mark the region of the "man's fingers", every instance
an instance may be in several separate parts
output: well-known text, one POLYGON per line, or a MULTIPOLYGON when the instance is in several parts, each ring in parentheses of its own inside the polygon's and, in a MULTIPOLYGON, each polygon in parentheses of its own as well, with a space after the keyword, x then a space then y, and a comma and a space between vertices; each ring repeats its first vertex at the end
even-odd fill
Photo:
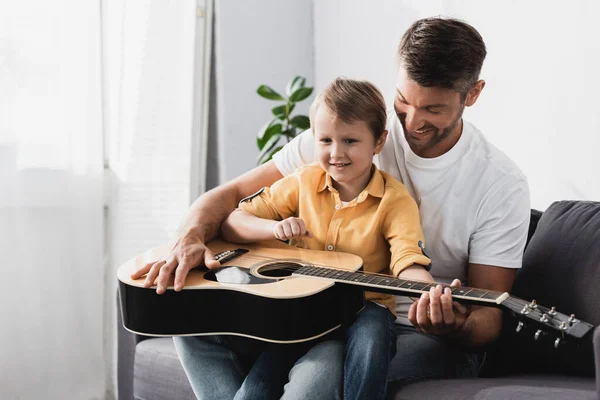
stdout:
POLYGON ((431 288, 429 294, 430 304, 429 309, 430 313, 429 317, 431 324, 437 328, 441 328, 444 322, 442 311, 440 305, 440 297, 441 289, 439 285, 434 288, 431 288))
POLYGON ((185 262, 180 263, 175 270, 174 290, 178 292, 182 290, 185 283, 186 278, 190 270, 194 267, 191 263, 187 263, 185 262))
POLYGON ((413 302, 410 307, 408 313, 408 317, 409 321, 414 325, 416 329, 420 330, 420 326, 418 324, 416 317, 417 310, 418 300, 414 302, 413 302))
POLYGON ((440 298, 441 305, 443 316, 444 323, 448 326, 453 326, 456 321, 456 317, 454 313, 453 307, 453 303, 451 295, 451 291, 449 288, 445 288, 444 293, 440 298))
MULTIPOLYGON (((214 253, 209 249, 207 247, 204 253, 204 265, 209 269, 215 269, 220 267, 221 266, 220 262, 216 259, 214 253)), ((193 265, 186 269, 189 271, 190 269, 194 267, 193 265)))
POLYGON ((157 291, 156 289, 157 294, 162 294, 166 291, 169 279, 172 273, 173 269, 177 267, 178 263, 174 258, 163 265, 160 269, 158 277, 157 286, 157 291))
POLYGON ((421 328, 421 329, 426 331, 431 325, 428 314, 428 308, 430 304, 430 297, 429 293, 423 293, 417 303, 416 312, 416 319, 417 323, 421 328))
POLYGON ((460 287, 461 285, 461 281, 458 279, 454 279, 451 284, 450 286, 453 287, 460 287))
POLYGON ((306 230, 306 235, 308 238, 312 238, 313 236, 312 232, 308 230, 306 230))
POLYGON ((154 285, 155 281, 158 276, 160 269, 166 262, 165 260, 161 260, 154 263, 150 269, 148 273, 144 282, 144 287, 147 288, 154 285))
POLYGON ((131 279, 137 279, 148 273, 155 262, 153 261, 154 262, 147 263, 142 267, 133 272, 130 276, 131 279))

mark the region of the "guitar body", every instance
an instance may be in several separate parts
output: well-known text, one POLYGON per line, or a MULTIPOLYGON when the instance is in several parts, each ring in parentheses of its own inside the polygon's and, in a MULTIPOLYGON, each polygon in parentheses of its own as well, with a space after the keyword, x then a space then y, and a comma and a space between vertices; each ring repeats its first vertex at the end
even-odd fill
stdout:
POLYGON ((223 267, 215 272, 200 267, 191 270, 186 280, 186 284, 181 292, 174 292, 172 280, 165 294, 157 295, 156 288, 143 288, 144 278, 132 281, 128 275, 148 262, 164 258, 170 249, 169 245, 157 247, 125 263, 118 271, 120 298, 124 327, 132 332, 144 335, 154 336, 215 335, 219 334, 244 336, 270 342, 291 343, 313 340, 352 322, 356 314, 364 305, 363 291, 355 287, 336 284, 332 281, 292 276, 293 268, 286 268, 297 263, 324 266, 351 271, 359 270, 362 266, 362 259, 352 254, 298 249, 277 241, 262 242, 258 244, 235 245, 219 240, 214 240, 207 245, 216 254, 220 254, 223 267), (228 250, 235 252, 227 257, 228 250))

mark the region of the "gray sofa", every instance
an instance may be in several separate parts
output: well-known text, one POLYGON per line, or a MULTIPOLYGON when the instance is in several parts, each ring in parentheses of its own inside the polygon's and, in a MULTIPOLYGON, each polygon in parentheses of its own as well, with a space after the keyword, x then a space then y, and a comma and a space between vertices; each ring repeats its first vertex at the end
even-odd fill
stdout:
MULTIPOLYGON (((516 321, 509 313, 505 313, 504 327, 499 340, 487 349, 487 358, 479 378, 469 379, 427 380, 400 387, 391 387, 389 397, 395 399, 429 399, 433 398, 454 399, 600 399, 600 378, 595 372, 600 370, 600 295, 596 292, 600 287, 600 202, 563 201, 552 204, 544 214, 532 210, 530 234, 522 268, 517 275, 512 293, 518 297, 529 300, 535 298, 539 304, 555 305, 558 311, 568 314, 572 313, 597 327, 580 342, 563 344, 557 349, 542 341, 534 341, 532 334, 526 330, 516 334, 516 321)), ((171 338, 150 338, 132 334, 122 327, 119 314, 118 353, 118 380, 119 400, 195 399, 176 353, 171 338)))

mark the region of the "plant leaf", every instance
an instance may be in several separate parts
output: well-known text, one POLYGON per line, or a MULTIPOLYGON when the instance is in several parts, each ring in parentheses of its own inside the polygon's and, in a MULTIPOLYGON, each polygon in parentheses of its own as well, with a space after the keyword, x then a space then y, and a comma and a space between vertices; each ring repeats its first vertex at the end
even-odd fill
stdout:
POLYGON ((289 96, 295 91, 299 88, 304 87, 305 82, 305 78, 300 76, 297 76, 290 80, 287 86, 286 87, 286 94, 289 96))
POLYGON ((297 115, 292 118, 290 122, 291 124, 292 125, 300 129, 305 130, 309 128, 310 128, 310 120, 307 116, 301 115, 297 115))
POLYGON ((288 104, 286 104, 272 108, 272 112, 279 120, 283 120, 286 119, 293 110, 295 108, 295 104, 291 103, 288 108, 288 104))
POLYGON ((278 121, 275 119, 269 123, 264 129, 257 137, 257 145, 260 151, 262 150, 270 139, 275 135, 280 135, 282 131, 282 124, 279 123, 273 124, 274 121, 278 121))
POLYGON ((281 137, 282 136, 278 134, 271 137, 261 150, 257 158, 257 163, 258 165, 262 164, 261 160, 274 149, 276 145, 281 137))
POLYGON ((283 148, 283 146, 278 146, 270 152, 269 157, 260 164, 265 163, 271 160, 275 154, 283 148))
POLYGON ((312 94, 313 88, 311 87, 301 87, 296 90, 290 95, 289 100, 294 102, 298 102, 305 99, 306 98, 312 94))
POLYGON ((257 93, 264 98, 272 100, 285 100, 281 95, 267 85, 262 85, 257 89, 257 93))
POLYGON ((261 138, 263 137, 266 130, 278 120, 276 119, 272 119, 264 125, 258 133, 257 136, 257 138, 261 138))

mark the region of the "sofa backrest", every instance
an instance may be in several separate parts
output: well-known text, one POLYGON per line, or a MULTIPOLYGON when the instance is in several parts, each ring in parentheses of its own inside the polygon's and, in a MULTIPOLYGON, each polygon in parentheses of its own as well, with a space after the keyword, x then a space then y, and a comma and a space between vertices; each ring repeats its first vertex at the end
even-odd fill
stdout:
MULTIPOLYGON (((511 294, 526 300, 536 299, 537 303, 548 307, 555 306, 558 311, 567 315, 574 314, 578 318, 597 326, 600 322, 600 230, 600 202, 576 201, 561 201, 553 203, 542 215, 524 253, 523 266, 517 274, 511 294)), ((522 329, 518 334, 515 329, 517 321, 506 312, 503 329, 500 339, 491 350, 490 356, 493 365, 488 367, 488 373, 533 372, 545 372, 571 374, 585 376, 594 376, 594 364, 591 332, 581 341, 564 342, 556 349, 551 345, 552 341, 534 341, 533 334, 538 328, 522 329)), ((536 216, 532 212, 532 223, 536 216)))

